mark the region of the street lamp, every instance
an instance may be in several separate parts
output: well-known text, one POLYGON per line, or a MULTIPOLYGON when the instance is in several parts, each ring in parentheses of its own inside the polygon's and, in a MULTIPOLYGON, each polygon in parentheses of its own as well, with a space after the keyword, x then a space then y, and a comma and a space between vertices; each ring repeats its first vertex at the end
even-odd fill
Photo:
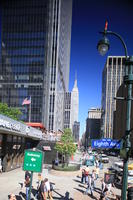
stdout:
MULTIPOLYGON (((131 109, 132 93, 133 75, 133 56, 129 57, 128 56, 127 48, 125 43, 121 36, 118 34, 114 32, 110 31, 107 30, 108 23, 106 20, 104 31, 100 32, 103 36, 103 37, 98 43, 97 48, 99 52, 101 55, 105 55, 109 49, 110 46, 109 41, 107 37, 107 35, 113 35, 117 37, 121 42, 124 48, 125 54, 126 76, 125 74, 124 79, 124 84, 127 85, 127 89, 128 89, 126 100, 127 100, 126 121, 126 129, 124 137, 122 149, 123 153, 123 164, 124 168, 123 171, 122 190, 121 192, 122 200, 126 200, 127 187, 128 171, 128 162, 129 154, 131 146, 130 140, 130 136, 131 128, 130 130, 131 113, 131 109)), ((124 99, 126 98, 121 98, 124 99)))

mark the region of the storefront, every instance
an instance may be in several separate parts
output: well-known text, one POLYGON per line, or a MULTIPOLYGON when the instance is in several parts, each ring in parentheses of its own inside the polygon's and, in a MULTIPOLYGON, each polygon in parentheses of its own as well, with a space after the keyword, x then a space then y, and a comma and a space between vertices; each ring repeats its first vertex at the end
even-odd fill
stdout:
POLYGON ((9 171, 18 167, 21 167, 23 164, 24 153, 25 149, 36 147, 39 142, 42 138, 42 133, 41 131, 34 128, 30 127, 25 124, 14 120, 5 116, 1 115, 0 116, 0 157, 2 161, 2 162, 3 171, 9 171))

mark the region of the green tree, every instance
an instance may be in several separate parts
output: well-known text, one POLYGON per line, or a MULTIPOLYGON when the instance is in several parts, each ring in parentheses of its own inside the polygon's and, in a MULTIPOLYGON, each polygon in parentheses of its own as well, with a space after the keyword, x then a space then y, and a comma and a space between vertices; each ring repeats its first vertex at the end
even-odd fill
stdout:
POLYGON ((66 162, 68 165, 69 157, 75 153, 76 151, 76 144, 75 146, 74 141, 72 135, 71 129, 67 128, 68 129, 64 129, 64 133, 62 134, 60 142, 57 142, 55 148, 58 152, 62 154, 62 160, 64 155, 65 164, 66 162))
POLYGON ((0 103, 0 114, 2 114, 11 118, 15 120, 19 120, 21 115, 22 115, 22 112, 17 108, 7 107, 9 106, 5 103, 0 103))

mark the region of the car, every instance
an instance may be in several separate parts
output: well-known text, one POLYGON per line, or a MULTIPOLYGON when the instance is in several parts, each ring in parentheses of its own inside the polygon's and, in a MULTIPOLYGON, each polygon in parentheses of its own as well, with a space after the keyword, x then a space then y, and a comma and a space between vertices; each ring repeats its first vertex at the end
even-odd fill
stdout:
MULTIPOLYGON (((109 170, 110 172, 115 173, 115 183, 114 183, 116 187, 117 188, 121 189, 122 187, 122 183, 123 169, 123 162, 121 161, 117 162, 114 162, 110 169, 109 170)), ((133 186, 133 171, 131 167, 131 164, 130 167, 131 169, 129 170, 128 168, 128 179, 127 183, 128 181, 128 186, 133 186)), ((128 166, 129 168, 129 165, 128 166)))
POLYGON ((101 162, 105 163, 109 163, 109 159, 106 154, 101 154, 100 157, 101 162))

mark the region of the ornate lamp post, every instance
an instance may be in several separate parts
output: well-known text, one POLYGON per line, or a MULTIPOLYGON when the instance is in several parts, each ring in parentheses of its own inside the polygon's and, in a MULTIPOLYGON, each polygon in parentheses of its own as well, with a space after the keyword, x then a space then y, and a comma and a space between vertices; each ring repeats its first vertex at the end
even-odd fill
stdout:
MULTIPOLYGON (((125 43, 122 37, 118 34, 114 32, 110 31, 107 30, 108 23, 106 21, 104 31, 99 32, 103 35, 103 37, 98 43, 97 48, 99 52, 102 56, 106 54, 109 49, 110 45, 107 35, 113 35, 117 37, 121 42, 124 48, 125 54, 126 76, 125 74, 124 79, 124 84, 127 85, 128 92, 127 93, 126 101, 127 101, 126 120, 126 129, 124 137, 122 149, 123 155, 123 164, 124 168, 123 171, 122 190, 121 194, 122 198, 122 200, 126 200, 127 187, 128 171, 128 161, 131 144, 130 141, 130 134, 131 130, 130 126, 131 116, 131 109, 132 93, 133 75, 133 56, 129 57, 128 56, 127 48, 125 43)), ((122 97, 119 98, 119 97, 115 99, 125 100, 124 99, 126 98, 122 97)))

